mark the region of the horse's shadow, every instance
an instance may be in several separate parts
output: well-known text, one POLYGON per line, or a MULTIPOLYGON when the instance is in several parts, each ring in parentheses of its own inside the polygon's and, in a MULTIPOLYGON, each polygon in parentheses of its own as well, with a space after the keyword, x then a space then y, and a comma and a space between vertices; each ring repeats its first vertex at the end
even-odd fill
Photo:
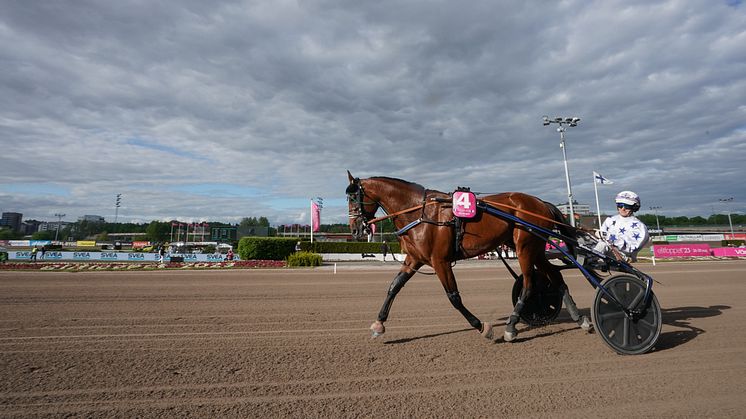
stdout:
POLYGON ((383 342, 386 344, 401 344, 419 340, 426 339, 458 333, 473 331, 475 330, 471 328, 464 328, 466 329, 461 329, 431 334, 406 338, 393 340, 383 342))
MULTIPOLYGON (((661 333, 655 346, 657 351, 668 350, 688 342, 707 331, 689 324, 692 319, 706 318, 721 315, 723 311, 732 307, 724 305, 716 305, 708 307, 691 306, 662 309, 662 320, 663 324, 685 330, 677 330, 661 333)), ((472 332, 474 329, 469 328, 455 330, 388 341, 384 344, 401 344, 419 340, 426 339, 458 333, 472 332)), ((519 336, 516 342, 527 341, 567 332, 573 329, 543 332, 528 336, 519 336)), ((493 323, 496 333, 507 317, 497 319, 498 323, 493 323)), ((567 316, 562 316, 553 323, 574 322, 567 316)), ((590 309, 580 309, 580 314, 590 317, 590 309)), ((503 341, 498 338, 495 343, 503 341)))

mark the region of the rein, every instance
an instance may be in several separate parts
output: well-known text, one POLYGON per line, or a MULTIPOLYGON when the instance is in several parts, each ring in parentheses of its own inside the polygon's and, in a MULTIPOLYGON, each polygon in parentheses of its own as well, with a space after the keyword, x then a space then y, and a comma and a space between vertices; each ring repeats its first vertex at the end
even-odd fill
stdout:
POLYGON ((571 226, 571 225, 557 221, 557 220, 553 219, 537 214, 533 212, 522 209, 516 207, 501 203, 491 201, 487 200, 481 200, 481 201, 491 205, 510 209, 515 211, 524 213, 536 217, 545 221, 549 221, 558 226, 565 226, 574 229, 579 230, 579 228, 571 226))
POLYGON ((438 203, 435 201, 431 201, 419 205, 402 210, 389 214, 366 221, 366 224, 373 224, 380 221, 391 218, 406 213, 425 208, 426 206, 438 203))

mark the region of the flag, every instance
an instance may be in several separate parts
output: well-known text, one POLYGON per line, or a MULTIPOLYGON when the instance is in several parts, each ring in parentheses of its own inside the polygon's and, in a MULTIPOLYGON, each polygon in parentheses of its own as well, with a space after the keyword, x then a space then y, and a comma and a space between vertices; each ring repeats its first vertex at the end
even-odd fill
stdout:
POLYGON ((319 207, 316 203, 312 201, 311 203, 312 215, 312 220, 311 224, 313 233, 314 232, 318 232, 320 228, 320 211, 319 207))
POLYGON ((594 175, 595 182, 599 184, 605 185, 609 185, 614 183, 614 182, 604 177, 600 174, 594 171, 593 173, 594 175))

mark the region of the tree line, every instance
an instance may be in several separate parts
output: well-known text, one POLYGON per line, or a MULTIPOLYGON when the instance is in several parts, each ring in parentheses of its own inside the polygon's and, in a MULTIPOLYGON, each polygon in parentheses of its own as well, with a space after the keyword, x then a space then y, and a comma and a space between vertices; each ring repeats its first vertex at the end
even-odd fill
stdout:
MULTIPOLYGON (((32 240, 53 240, 56 234, 60 240, 95 240, 103 242, 110 241, 108 237, 109 233, 145 233, 145 240, 153 242, 165 242, 170 240, 173 230, 173 224, 189 224, 176 221, 152 221, 148 223, 118 223, 96 222, 82 220, 66 226, 58 231, 40 231, 31 235, 32 240)), ((681 227, 688 226, 718 226, 729 225, 728 214, 714 214, 706 218, 700 216, 690 217, 683 216, 671 217, 660 215, 648 214, 639 214, 638 218, 651 228, 659 225, 663 228, 673 226, 681 227)), ((268 227, 270 236, 277 236, 278 227, 272 227, 267 217, 244 217, 239 223, 235 224, 216 222, 206 222, 210 228, 268 227)), ((330 233, 349 233, 349 224, 323 224, 319 227, 321 232, 330 233)), ((0 232, 0 240, 22 239, 24 235, 3 228, 0 232)), ((395 229, 392 221, 388 219, 378 223, 378 228, 386 233, 392 233, 395 229)), ((730 214, 732 225, 746 225, 746 214, 730 214)))
MULTIPOLYGON (((675 226, 679 227, 694 226, 718 226, 729 225, 729 219, 727 214, 714 214, 706 218, 700 216, 690 217, 683 216, 673 217, 669 217, 662 215, 658 215, 656 220, 656 214, 638 214, 637 217, 650 228, 659 225, 663 228, 665 226, 675 226)), ((736 214, 731 214, 730 218, 733 225, 741 225, 746 224, 746 215, 736 214)))

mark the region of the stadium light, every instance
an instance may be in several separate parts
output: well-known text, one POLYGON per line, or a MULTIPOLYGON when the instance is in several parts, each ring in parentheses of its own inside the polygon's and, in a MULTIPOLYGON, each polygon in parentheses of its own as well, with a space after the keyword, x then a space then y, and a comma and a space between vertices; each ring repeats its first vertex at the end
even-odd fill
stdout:
POLYGON ((727 203, 731 202, 735 199, 732 197, 728 197, 730 198, 719 199, 719 201, 725 204, 726 204, 726 209, 729 222, 730 229, 731 235, 731 239, 734 239, 734 231, 731 218, 731 213, 729 208, 727 205, 727 203))
POLYGON ((562 148, 568 198, 568 202, 570 214, 570 224, 575 228, 575 217, 570 177, 567 160, 565 137, 564 133, 566 129, 565 125, 572 127, 576 127, 580 120, 580 117, 556 117, 552 120, 546 115, 542 117, 543 125, 546 126, 555 123, 560 126, 556 129, 560 134, 561 141, 560 146, 561 150, 562 148))
POLYGON ((660 232, 660 227, 658 215, 657 209, 658 210, 662 208, 661 206, 652 206, 651 205, 650 210, 653 210, 656 218, 657 231, 658 229, 660 232))
POLYGON ((121 204, 121 200, 122 194, 120 193, 116 195, 115 206, 115 218, 114 222, 115 224, 117 223, 118 215, 118 209, 119 209, 121 204))
POLYGON ((57 230, 56 228, 55 238, 55 242, 57 242, 60 228, 61 220, 66 214, 62 213, 55 213, 54 216, 57 217, 58 217, 57 230))

